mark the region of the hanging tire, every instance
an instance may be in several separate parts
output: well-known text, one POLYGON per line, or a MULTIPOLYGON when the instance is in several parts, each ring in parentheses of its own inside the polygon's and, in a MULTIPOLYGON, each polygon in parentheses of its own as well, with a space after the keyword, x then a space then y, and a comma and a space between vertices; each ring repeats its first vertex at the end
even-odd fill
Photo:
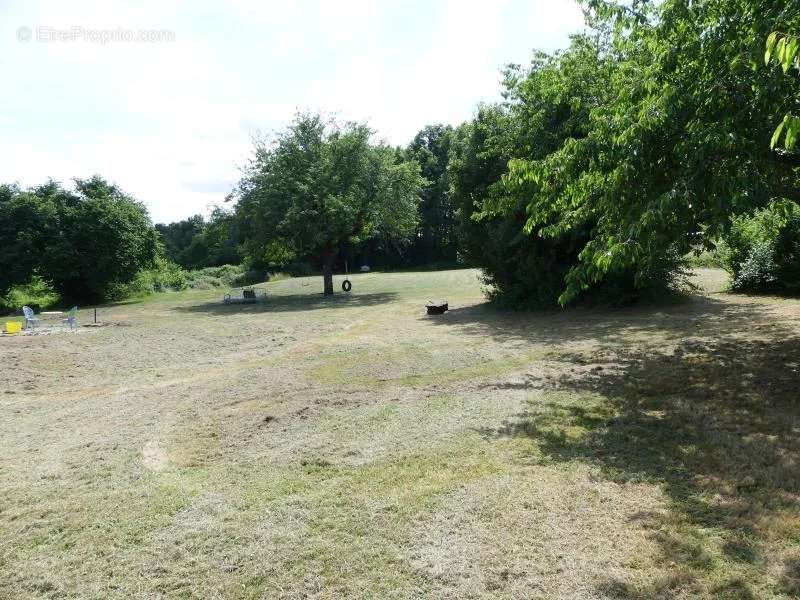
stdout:
POLYGON ((345 292, 350 292, 352 288, 352 283, 347 279, 345 279, 342 283, 342 290, 345 292))

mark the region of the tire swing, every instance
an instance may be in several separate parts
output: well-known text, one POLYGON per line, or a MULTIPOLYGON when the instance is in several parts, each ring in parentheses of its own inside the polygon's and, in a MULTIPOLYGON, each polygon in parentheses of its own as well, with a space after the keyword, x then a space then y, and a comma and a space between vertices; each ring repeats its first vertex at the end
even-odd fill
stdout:
POLYGON ((349 275, 349 270, 347 261, 345 261, 345 278, 342 283, 341 287, 344 292, 350 292, 352 288, 352 282, 348 279, 349 275))

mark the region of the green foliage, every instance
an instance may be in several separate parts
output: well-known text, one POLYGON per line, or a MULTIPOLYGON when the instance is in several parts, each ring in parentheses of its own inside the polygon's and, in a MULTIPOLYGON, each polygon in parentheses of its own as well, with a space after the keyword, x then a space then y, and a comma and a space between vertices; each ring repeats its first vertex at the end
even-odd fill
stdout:
POLYGON ((153 265, 158 251, 157 236, 144 206, 97 176, 89 180, 75 180, 78 195, 74 202, 66 206, 60 216, 61 225, 60 240, 49 244, 42 270, 66 299, 102 300, 110 285, 132 280, 140 270, 153 265))
MULTIPOLYGON (((202 215, 195 215, 186 219, 168 224, 156 224, 155 228, 160 234, 166 258, 187 268, 192 268, 199 259, 188 252, 195 238, 201 236, 205 223, 202 215)), ((205 251, 199 260, 205 260, 205 251)))
POLYGON ((244 263, 235 281, 230 273, 181 275, 165 262, 155 263, 160 243, 142 206, 100 178, 76 182, 76 194, 52 182, 30 190, 0 185, 0 295, 38 275, 67 298, 99 299, 122 290, 226 285, 256 280, 277 267, 306 275, 323 267, 326 294, 332 292, 331 273, 337 261, 347 260, 354 271, 362 258, 375 257, 391 266, 465 262, 482 266, 495 295, 516 304, 563 304, 608 290, 624 299, 669 283, 689 254, 711 250, 716 239, 726 238, 729 268, 736 273, 736 287, 751 289, 788 285, 793 213, 771 237, 750 232, 765 230, 765 214, 780 206, 779 199, 800 202, 798 89, 800 5, 788 0, 662 0, 584 0, 588 31, 573 37, 569 48, 551 55, 537 52, 528 67, 510 65, 505 72, 502 103, 479 107, 474 119, 456 128, 442 125, 425 126, 404 149, 373 143, 371 130, 363 124, 327 122, 317 115, 301 115, 271 142, 257 141, 253 159, 239 185, 236 210, 215 209, 207 221, 199 216, 157 227, 167 259, 188 269, 244 263))
POLYGON ((387 146, 371 144, 371 131, 366 125, 326 123, 319 115, 298 115, 293 124, 272 143, 257 142, 255 155, 240 185, 236 212, 244 241, 244 250, 251 264, 258 265, 274 260, 275 250, 279 248, 285 257, 313 257, 321 260, 325 273, 325 293, 332 293, 331 272, 338 253, 349 245, 380 237, 389 238, 408 236, 416 225, 416 204, 423 180, 415 163, 400 160, 395 150, 387 146))
MULTIPOLYGON (((782 69, 785 74, 793 68, 800 71, 800 37, 772 32, 767 39, 765 57, 765 63, 769 64, 773 59, 782 69)), ((776 129, 771 140, 771 147, 775 148, 780 142, 782 137, 784 141, 783 147, 789 151, 794 151, 800 139, 800 117, 787 113, 776 129)), ((797 101, 800 102, 800 92, 797 96, 797 101)))
POLYGON ((410 236, 375 236, 343 252, 343 257, 353 266, 367 264, 384 269, 418 267, 430 268, 436 265, 451 268, 459 263, 458 216, 451 197, 447 173, 454 129, 449 125, 437 124, 423 127, 405 148, 396 150, 396 161, 416 163, 424 180, 419 196, 417 211, 418 218, 415 230, 410 236))
POLYGON ((38 309, 44 309, 56 305, 60 299, 59 295, 46 281, 35 275, 30 282, 13 286, 4 298, 0 299, 0 311, 18 311, 24 306, 29 306, 38 309))
POLYGON ((732 275, 733 288, 740 291, 763 292, 767 291, 796 293, 800 291, 800 206, 794 203, 782 202, 756 211, 752 214, 734 217, 731 229, 720 246, 720 254, 723 265, 732 275))
POLYGON ((262 282, 269 279, 269 274, 262 270, 258 269, 254 269, 246 270, 243 265, 231 265, 229 264, 216 267, 209 267, 191 271, 187 273, 188 287, 196 289, 210 289, 220 287, 232 287, 252 284, 262 282))
POLYGON ((692 251, 684 257, 687 267, 700 268, 723 268, 717 247, 712 250, 708 249, 699 248, 692 251))
POLYGON ((524 202, 513 205, 507 203, 503 211, 481 212, 483 208, 490 206, 501 192, 500 180, 509 159, 519 144, 511 135, 514 117, 509 109, 498 106, 482 106, 473 121, 458 128, 455 133, 448 172, 452 198, 459 215, 459 239, 464 261, 482 265, 491 296, 502 304, 511 306, 552 304, 557 296, 566 270, 569 266, 564 255, 568 250, 527 235, 522 231, 526 220, 524 202))
MULTIPOLYGON (((452 198, 458 209, 462 250, 468 259, 483 266, 494 297, 506 305, 554 305, 564 288, 564 280, 579 262, 580 253, 590 239, 594 224, 591 220, 555 235, 528 235, 526 225, 530 219, 530 198, 540 192, 528 182, 511 176, 523 160, 515 157, 527 156, 529 160, 543 160, 570 140, 585 138, 590 125, 589 111, 605 97, 603 82, 607 69, 598 41, 588 38, 576 38, 570 50, 556 57, 538 53, 527 70, 511 64, 505 74, 505 104, 498 106, 482 106, 473 121, 458 128, 455 133, 449 169, 452 198)), ((599 294, 616 295, 615 300, 626 302, 634 296, 637 283, 631 269, 614 269, 599 294)), ((671 252, 648 273, 648 285, 670 281, 669 272, 677 263, 671 252)))
POLYGON ((62 297, 70 301, 94 301, 104 299, 114 286, 131 282, 139 271, 153 266, 159 249, 158 238, 144 206, 98 176, 85 180, 76 179, 74 194, 53 182, 25 191, 9 185, 0 188, 0 245, 5 250, 0 258, 0 292, 5 292, 14 284, 26 283, 34 274, 52 285, 62 297))
POLYGON ((416 234, 410 252, 410 264, 424 265, 433 262, 446 262, 455 263, 457 258, 456 212, 450 197, 447 169, 453 133, 452 127, 439 124, 427 126, 417 133, 405 152, 405 156, 419 164, 422 176, 426 182, 421 191, 418 211, 419 217, 416 234))
POLYGON ((140 271, 132 282, 117 286, 113 289, 110 295, 113 299, 118 299, 147 296, 154 293, 177 291, 188 289, 209 290, 219 288, 227 288, 251 285, 273 279, 275 276, 259 269, 246 269, 242 264, 234 265, 230 264, 186 271, 181 266, 159 257, 154 268, 140 271))
POLYGON ((219 266, 227 264, 237 264, 242 261, 237 246, 238 229, 234 214, 217 205, 206 221, 200 214, 184 220, 168 224, 157 224, 156 228, 161 236, 166 256, 170 260, 188 269, 194 269, 210 266, 219 266))
POLYGON ((189 283, 189 275, 182 267, 163 258, 157 258, 153 267, 140 270, 130 282, 113 284, 105 295, 108 300, 117 300, 147 296, 151 294, 170 291, 179 291, 187 288, 189 283))
MULTIPOLYGON (((489 225, 497 220, 485 218, 479 221, 474 217, 479 213, 484 202, 495 189, 513 152, 510 136, 512 121, 507 109, 499 106, 480 106, 475 119, 460 126, 454 131, 448 166, 448 176, 450 187, 450 197, 457 215, 458 226, 457 231, 459 249, 462 260, 492 270, 492 265, 486 259, 486 248, 489 243, 493 245, 496 257, 503 258, 498 251, 507 243, 500 230, 489 231, 489 225)), ((518 236, 520 231, 508 231, 509 235, 518 236)))
MULTIPOLYGON (((747 213, 778 198, 800 199, 796 155, 768 151, 775 121, 796 104, 796 88, 791 80, 763 68, 761 42, 776 25, 792 31, 800 24, 800 7, 793 3, 758 0, 720 0, 690 3, 680 0, 657 2, 620 3, 597 1, 585 3, 591 32, 574 38, 569 49, 553 56, 536 55, 529 70, 510 69, 506 77, 503 132, 470 153, 457 150, 451 166, 451 182, 463 216, 486 224, 480 234, 487 238, 497 220, 523 224, 526 233, 545 242, 532 243, 526 252, 556 257, 553 267, 563 278, 558 301, 566 304, 598 286, 628 282, 633 292, 665 283, 691 249, 709 247, 729 227, 731 215, 747 213), (463 186, 470 179, 469 168, 488 158, 508 157, 507 170, 499 178, 463 186)), ((504 224, 499 230, 509 232, 492 262, 482 260, 490 275, 513 270, 496 268, 503 255, 524 262, 515 250, 521 243, 504 224)), ((551 282, 529 266, 513 277, 509 284, 536 290, 551 282)))
POLYGON ((37 190, 22 191, 16 185, 1 185, 0 190, 0 267, 0 296, 8 293, 12 286, 27 284, 40 266, 49 240, 57 239, 59 235, 59 202, 46 192, 49 186, 43 186, 37 190))
POLYGON ((775 261, 775 244, 771 241, 756 241, 749 248, 744 261, 736 266, 737 272, 733 280, 733 289, 744 291, 763 291, 771 289, 777 285, 777 274, 778 266, 775 261))

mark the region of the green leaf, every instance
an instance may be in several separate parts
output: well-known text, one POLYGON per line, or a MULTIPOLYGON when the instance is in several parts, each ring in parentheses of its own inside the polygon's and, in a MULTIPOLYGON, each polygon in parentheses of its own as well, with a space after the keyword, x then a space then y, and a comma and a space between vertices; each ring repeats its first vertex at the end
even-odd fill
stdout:
POLYGON ((789 124, 790 125, 786 127, 785 148, 790 151, 795 148, 798 136, 798 129, 799 129, 796 125, 800 124, 800 123, 796 123, 794 119, 792 119, 789 124))
POLYGON ((769 36, 766 43, 765 64, 769 64, 778 36, 778 32, 772 32, 769 36))
POLYGON ((800 40, 797 38, 792 38, 786 47, 785 55, 783 65, 784 74, 788 71, 794 63, 797 56, 798 50, 798 45, 800 44, 800 40))
POLYGON ((786 121, 786 117, 778 126, 773 134, 771 141, 770 146, 773 150, 775 148, 786 124, 787 120, 786 121))

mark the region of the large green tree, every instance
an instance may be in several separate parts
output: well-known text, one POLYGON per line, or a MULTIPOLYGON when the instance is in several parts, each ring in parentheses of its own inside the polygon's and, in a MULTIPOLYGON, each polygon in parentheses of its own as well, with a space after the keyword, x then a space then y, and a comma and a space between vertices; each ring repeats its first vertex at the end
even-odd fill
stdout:
POLYGON ((165 224, 161 223, 154 225, 161 237, 166 258, 186 268, 196 268, 197 263, 206 259, 205 247, 201 257, 196 257, 192 248, 194 240, 201 235, 205 226, 205 221, 203 215, 197 214, 182 220, 165 224))
POLYGON ((524 230, 536 239, 576 245, 574 257, 560 255, 567 267, 559 302, 567 303, 602 282, 631 275, 634 287, 644 287, 662 278, 678 257, 701 244, 709 245, 728 229, 733 215, 748 212, 781 198, 798 201, 798 155, 785 149, 774 151, 769 148, 776 122, 796 107, 796 81, 764 66, 764 41, 771 31, 797 31, 800 9, 796 2, 757 0, 674 0, 616 3, 597 0, 586 3, 590 33, 575 38, 569 50, 550 59, 543 68, 534 66, 521 84, 511 87, 510 108, 511 159, 500 190, 493 189, 482 199, 480 215, 514 222, 524 210, 524 230))
MULTIPOLYGON (((495 231, 489 231, 490 219, 477 220, 475 216, 481 212, 483 205, 506 171, 508 161, 513 155, 513 141, 511 137, 511 118, 507 109, 496 105, 481 105, 473 120, 463 123, 454 130, 447 170, 449 185, 449 194, 456 215, 458 247, 467 262, 477 264, 487 268, 486 251, 489 244, 494 248, 501 248, 504 244, 495 231)), ((517 228, 516 234, 521 234, 521 228, 517 228)))
MULTIPOLYGON (((538 193, 535 188, 508 179, 509 163, 524 157, 530 161, 542 160, 561 147, 567 140, 584 138, 588 134, 591 110, 606 100, 608 93, 604 79, 608 76, 610 60, 607 56, 607 36, 581 36, 575 38, 569 50, 553 56, 537 52, 528 67, 512 65, 507 68, 504 80, 504 102, 500 105, 480 107, 475 118, 456 130, 449 168, 451 195, 458 209, 462 250, 470 260, 483 267, 493 295, 511 304, 553 305, 561 293, 565 276, 578 261, 578 254, 588 239, 591 227, 587 224, 558 237, 529 236, 525 231, 531 194, 538 193)), ((629 271, 623 270, 613 278, 615 284, 625 283, 630 277, 629 271)))
POLYGON ((420 165, 421 173, 426 182, 421 191, 419 209, 419 220, 412 248, 412 259, 415 264, 427 264, 439 262, 454 263, 457 258, 457 224, 455 210, 450 197, 447 170, 453 131, 451 126, 438 124, 426 126, 416 134, 406 149, 406 156, 420 165))
POLYGON ((112 285, 131 281, 140 270, 153 265, 159 251, 158 236, 143 205, 97 175, 87 180, 75 179, 75 192, 64 189, 59 183, 51 182, 25 191, 13 186, 0 187, 0 246, 4 250, 0 259, 0 292, 5 293, 12 285, 27 282, 36 274, 51 284, 65 298, 71 300, 95 301, 103 299, 112 285))
POLYGON ((242 261, 237 247, 238 239, 238 225, 234 213, 216 205, 207 219, 200 215, 195 215, 183 220, 167 224, 159 224, 155 226, 161 237, 166 257, 185 268, 192 269, 229 264, 238 264, 242 261))
POLYGON ((158 237, 144 205, 97 175, 87 180, 75 179, 76 192, 60 209, 60 234, 58 239, 48 245, 43 268, 47 277, 66 298, 97 300, 103 299, 111 284, 130 282, 140 270, 153 266, 158 251, 158 237))
POLYGON ((0 265, 0 296, 4 296, 12 286, 27 283, 41 268, 43 258, 47 250, 49 241, 57 239, 59 232, 59 204, 53 197, 53 192, 60 189, 52 183, 36 189, 24 191, 15 185, 0 185, 0 265))
MULTIPOLYGON (((800 71, 800 36, 787 34, 780 31, 773 31, 766 41, 765 61, 768 65, 773 60, 782 68, 784 73, 800 71)), ((800 140, 800 115, 787 113, 776 129, 773 135, 771 146, 775 148, 782 140, 786 150, 791 152, 797 147, 800 140)), ((795 105, 800 105, 800 86, 797 86, 796 100, 795 105)))
POLYGON ((236 211, 246 252, 251 260, 269 262, 288 260, 294 256, 317 256, 323 268, 325 295, 333 294, 332 272, 339 253, 349 244, 357 244, 374 237, 407 236, 413 232, 417 221, 417 206, 422 182, 417 163, 399 160, 397 152, 391 147, 371 142, 372 132, 366 125, 353 123, 339 124, 327 121, 318 115, 302 114, 271 143, 257 142, 254 157, 239 185, 236 211))

